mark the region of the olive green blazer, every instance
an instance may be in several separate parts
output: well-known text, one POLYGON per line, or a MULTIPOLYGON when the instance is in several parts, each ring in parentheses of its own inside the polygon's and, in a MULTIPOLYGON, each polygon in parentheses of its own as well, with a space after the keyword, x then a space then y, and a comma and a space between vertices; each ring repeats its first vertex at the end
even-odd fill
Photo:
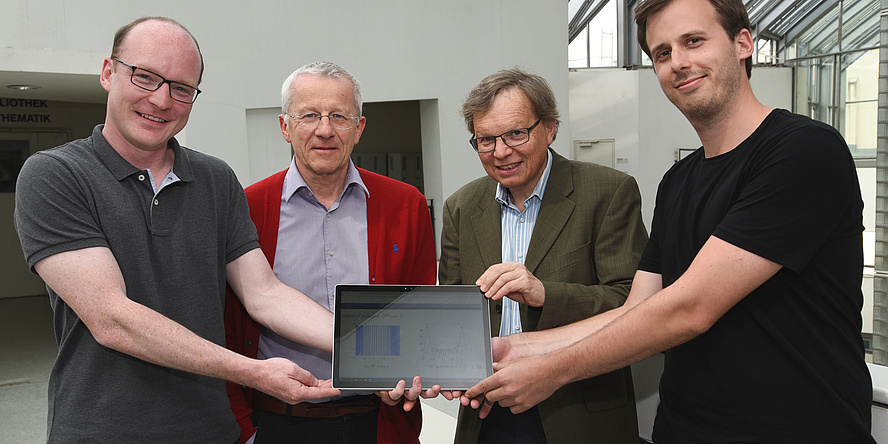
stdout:
MULTIPOLYGON (((523 331, 548 329, 575 322, 621 305, 625 300, 647 238, 641 215, 641 199, 636 180, 627 174, 599 165, 569 160, 553 152, 553 164, 525 261, 526 267, 545 285, 546 299, 543 307, 520 306, 523 331)), ((537 406, 548 443, 638 443, 638 432, 631 372, 628 367, 604 375, 566 385, 537 406)), ((501 205, 495 200, 496 182, 485 176, 467 184, 447 199, 444 206, 439 277, 439 284, 472 284, 490 266, 501 262, 501 205)), ((457 426, 456 443, 476 443, 481 426, 477 411, 464 407, 460 410, 457 426)), ((502 309, 500 301, 490 301, 491 329, 495 336, 499 330, 502 309)))

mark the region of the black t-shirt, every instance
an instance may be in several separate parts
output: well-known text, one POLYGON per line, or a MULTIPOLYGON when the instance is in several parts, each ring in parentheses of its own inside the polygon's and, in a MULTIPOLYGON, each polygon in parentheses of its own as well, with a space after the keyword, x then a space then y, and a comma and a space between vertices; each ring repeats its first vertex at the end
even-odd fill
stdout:
POLYGON ((660 386, 661 401, 654 427, 655 442, 870 442, 871 381, 864 360, 861 334, 862 280, 862 200, 853 160, 840 134, 829 126, 783 110, 774 110, 751 136, 730 152, 706 159, 702 148, 670 168, 659 187, 650 240, 638 268, 662 275, 664 287, 679 279, 710 235, 784 266, 779 272, 733 307, 707 332, 666 352, 665 367, 660 386))

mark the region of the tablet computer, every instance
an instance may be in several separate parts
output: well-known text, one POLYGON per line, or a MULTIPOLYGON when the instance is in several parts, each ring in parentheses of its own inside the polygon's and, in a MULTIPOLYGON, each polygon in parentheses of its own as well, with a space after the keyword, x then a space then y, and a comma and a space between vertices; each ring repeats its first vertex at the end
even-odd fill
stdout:
POLYGON ((444 389, 465 390, 493 373, 488 302, 477 286, 459 285, 336 285, 334 306, 335 330, 332 365, 332 384, 336 389, 392 390, 400 380, 406 380, 408 389, 414 376, 421 376, 424 390, 438 384, 444 389))

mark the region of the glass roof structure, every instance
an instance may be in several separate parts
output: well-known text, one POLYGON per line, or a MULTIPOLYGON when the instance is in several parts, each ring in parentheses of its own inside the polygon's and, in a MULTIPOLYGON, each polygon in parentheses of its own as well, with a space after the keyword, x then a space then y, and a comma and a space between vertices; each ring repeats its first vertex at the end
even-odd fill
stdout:
MULTIPOLYGON (((877 47, 879 43, 879 20, 880 0, 745 0, 752 27, 751 31, 760 48, 767 46, 768 60, 756 60, 757 63, 781 63, 786 60, 834 53, 851 50, 877 47), (836 32, 841 27, 842 33, 836 32)), ((600 14, 608 2, 615 2, 617 12, 615 20, 618 34, 623 43, 618 51, 621 57, 620 66, 641 65, 641 55, 635 42, 635 27, 632 13, 639 0, 568 0, 568 43, 582 35, 588 24, 600 14)))

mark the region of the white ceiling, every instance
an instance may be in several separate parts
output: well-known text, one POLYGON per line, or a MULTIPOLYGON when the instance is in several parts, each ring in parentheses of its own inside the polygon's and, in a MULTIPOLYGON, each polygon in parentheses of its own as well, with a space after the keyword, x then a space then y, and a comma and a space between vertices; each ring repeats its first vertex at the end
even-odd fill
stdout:
POLYGON ((98 73, 94 75, 46 73, 0 71, 0 97, 9 98, 28 98, 70 102, 105 103, 107 94, 100 84, 98 73), (8 85, 23 85, 21 84, 40 86, 40 89, 28 91, 20 91, 7 88, 8 85))

